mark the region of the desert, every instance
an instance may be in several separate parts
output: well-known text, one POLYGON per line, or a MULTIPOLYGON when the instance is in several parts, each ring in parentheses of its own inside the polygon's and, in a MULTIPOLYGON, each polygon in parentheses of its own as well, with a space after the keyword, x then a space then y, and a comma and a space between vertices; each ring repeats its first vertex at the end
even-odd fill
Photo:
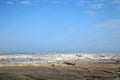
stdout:
MULTIPOLYGON (((51 58, 55 58, 53 56, 57 55, 56 54, 51 57, 49 56, 50 61, 34 61, 36 62, 24 61, 23 62, 16 60, 18 61, 3 61, 3 58, 2 61, 0 63, 0 80, 120 80, 120 63, 119 58, 117 58, 115 60, 115 56, 114 54, 114 59, 109 56, 111 58, 99 59, 91 59, 92 57, 89 58, 89 57, 82 59, 84 58, 79 59, 72 55, 71 59, 69 61, 67 58, 68 56, 69 58, 71 54, 68 54, 67 57, 65 55, 62 59, 63 60, 56 60, 52 59, 51 61, 51 58), (73 58, 74 57, 76 58, 73 58)), ((5 58, 9 58, 5 56, 4 60, 8 60, 5 58)), ((100 57, 104 57, 106 56, 101 56, 100 54, 100 57)), ((23 58, 26 60, 27 57, 23 58)), ((45 57, 47 55, 44 55, 44 59, 45 57)), ((116 54, 117 56, 118 57, 118 54, 116 54)), ((10 54, 9 56, 10 59, 10 54)), ((49 55, 51 54, 47 54, 49 55)), ((75 53, 74 55, 76 55, 75 53)), ((79 57, 81 57, 80 55, 79 57)), ((59 55, 60 57, 60 54, 59 55)), ((93 54, 92 55, 93 57, 93 54)))

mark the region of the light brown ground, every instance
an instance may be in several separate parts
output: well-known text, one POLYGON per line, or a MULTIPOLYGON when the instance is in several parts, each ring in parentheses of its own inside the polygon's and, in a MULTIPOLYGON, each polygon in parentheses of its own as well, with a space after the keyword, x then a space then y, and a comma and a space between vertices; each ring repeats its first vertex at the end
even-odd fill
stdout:
POLYGON ((65 64, 64 61, 59 62, 43 63, 30 64, 16 63, 9 63, 1 62, 0 65, 0 80, 120 80, 120 64, 119 62, 109 61, 101 60, 103 61, 85 61, 79 60, 81 61, 67 61, 65 62, 76 64, 74 65, 65 64))

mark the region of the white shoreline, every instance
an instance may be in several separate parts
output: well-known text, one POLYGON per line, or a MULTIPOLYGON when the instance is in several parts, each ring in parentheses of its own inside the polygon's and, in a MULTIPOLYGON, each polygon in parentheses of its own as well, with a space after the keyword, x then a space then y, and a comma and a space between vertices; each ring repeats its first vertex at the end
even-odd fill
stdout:
POLYGON ((112 53, 108 54, 102 54, 104 53, 100 54, 95 53, 97 54, 93 53, 93 54, 77 53, 73 53, 65 54, 67 53, 63 54, 65 53, 60 54, 62 53, 56 53, 42 54, 38 53, 36 54, 6 54, 4 55, 0 54, 0 62, 22 62, 29 63, 34 62, 32 63, 41 62, 53 62, 57 61, 72 60, 120 60, 120 54, 112 54, 114 53, 110 54, 112 53))

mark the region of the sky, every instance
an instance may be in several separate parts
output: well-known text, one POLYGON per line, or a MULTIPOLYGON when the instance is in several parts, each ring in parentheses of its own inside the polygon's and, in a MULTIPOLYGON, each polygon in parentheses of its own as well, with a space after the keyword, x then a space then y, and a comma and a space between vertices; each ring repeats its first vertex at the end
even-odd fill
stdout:
POLYGON ((120 0, 0 0, 0 52, 29 52, 60 51, 120 51, 120 0))

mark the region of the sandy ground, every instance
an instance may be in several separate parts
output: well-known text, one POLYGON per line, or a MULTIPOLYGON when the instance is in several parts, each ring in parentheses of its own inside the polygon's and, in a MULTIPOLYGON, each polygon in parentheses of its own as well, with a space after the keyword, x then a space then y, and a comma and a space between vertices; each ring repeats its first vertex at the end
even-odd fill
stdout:
POLYGON ((115 61, 108 61, 104 60, 98 61, 81 60, 79 61, 62 61, 54 62, 36 63, 18 63, 14 63, 0 62, 0 80, 120 80, 120 63, 115 61))

